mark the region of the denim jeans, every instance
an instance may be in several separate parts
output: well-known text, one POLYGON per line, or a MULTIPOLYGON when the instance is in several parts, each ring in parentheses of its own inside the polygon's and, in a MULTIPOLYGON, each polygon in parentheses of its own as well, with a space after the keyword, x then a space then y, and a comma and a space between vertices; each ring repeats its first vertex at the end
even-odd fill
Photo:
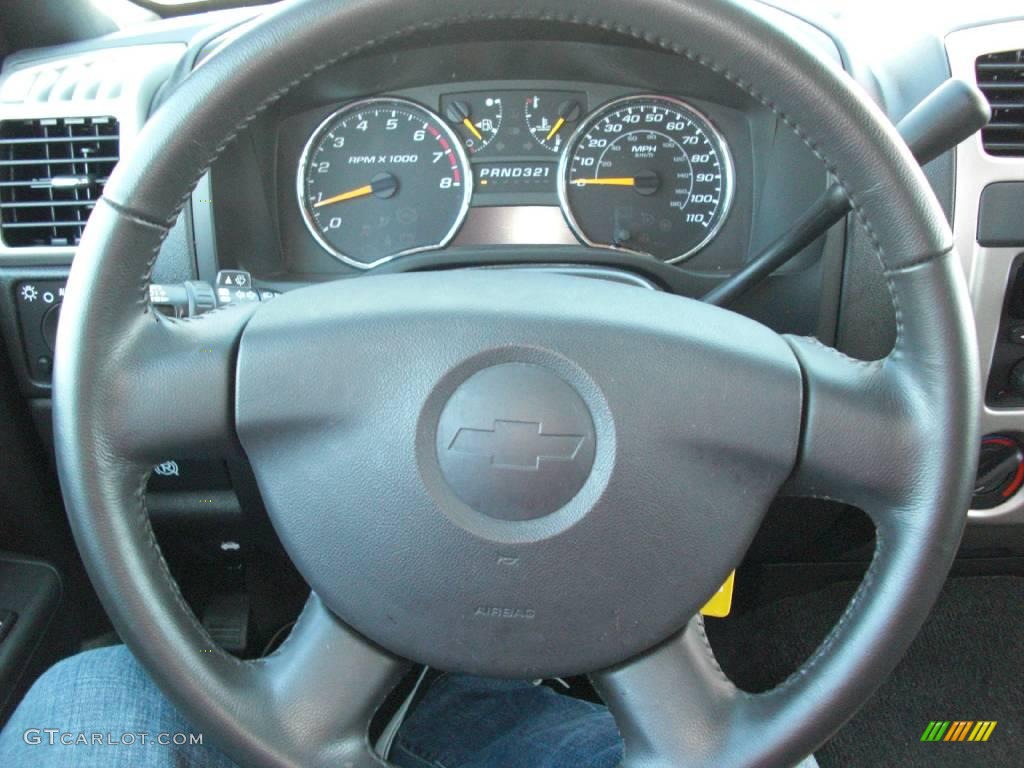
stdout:
MULTIPOLYGON (((117 646, 81 653, 54 666, 36 682, 0 734, 0 765, 4 768, 235 768, 235 764, 204 737, 201 744, 194 743, 200 731, 185 720, 154 684, 125 646, 117 646)), ((621 743, 611 716, 604 707, 565 696, 543 686, 446 674, 431 685, 402 728, 390 752, 390 761, 401 768, 566 768, 614 768, 621 756, 621 743)))
POLYGON ((201 744, 156 744, 159 734, 186 734, 186 740, 200 732, 183 718, 152 681, 125 646, 113 646, 83 653, 58 663, 37 680, 0 734, 0 766, 22 768, 234 768, 234 764, 204 738, 201 744), (84 733, 88 742, 97 733, 99 743, 61 743, 75 740, 84 733), (43 729, 60 729, 57 733, 51 735, 43 729), (148 734, 143 744, 142 733, 148 734))
POLYGON ((444 675, 434 682, 401 728, 389 756, 393 764, 405 768, 616 768, 622 758, 622 744, 613 718, 605 707, 563 695, 545 686, 536 686, 528 682, 487 679, 460 675, 444 675))

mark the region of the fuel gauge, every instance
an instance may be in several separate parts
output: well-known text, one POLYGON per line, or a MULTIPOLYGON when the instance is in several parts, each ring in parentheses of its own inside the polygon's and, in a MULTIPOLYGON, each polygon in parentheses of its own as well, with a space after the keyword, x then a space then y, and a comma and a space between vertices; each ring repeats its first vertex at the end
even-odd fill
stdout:
POLYGON ((485 93, 457 94, 444 99, 442 106, 445 117, 455 130, 469 154, 476 154, 492 143, 497 136, 501 127, 503 114, 501 97, 489 95, 485 93))
POLYGON ((530 133, 537 143, 552 153, 560 153, 566 140, 573 132, 583 113, 582 95, 553 92, 544 92, 527 96, 524 112, 525 120, 530 133))

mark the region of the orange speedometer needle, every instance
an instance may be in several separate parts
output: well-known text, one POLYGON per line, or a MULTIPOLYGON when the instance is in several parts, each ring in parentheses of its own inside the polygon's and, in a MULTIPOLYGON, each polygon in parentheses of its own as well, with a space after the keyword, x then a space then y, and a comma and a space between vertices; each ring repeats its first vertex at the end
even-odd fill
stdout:
POLYGON ((636 182, 636 177, 606 177, 602 178, 586 178, 574 179, 569 183, 577 185, 598 185, 621 186, 635 186, 636 182))
POLYGON ((483 136, 477 128, 468 117, 465 117, 462 122, 465 127, 475 136, 477 140, 482 140, 483 136))
POLYGON ((645 196, 654 195, 660 188, 660 179, 655 172, 648 170, 641 170, 631 177, 599 177, 574 179, 569 183, 581 186, 594 185, 614 187, 631 187, 635 193, 645 196))
POLYGON ((391 197, 397 189, 398 183, 394 176, 387 173, 382 173, 373 179, 370 183, 345 192, 319 201, 313 204, 313 209, 328 205, 367 196, 373 194, 383 198, 391 197))

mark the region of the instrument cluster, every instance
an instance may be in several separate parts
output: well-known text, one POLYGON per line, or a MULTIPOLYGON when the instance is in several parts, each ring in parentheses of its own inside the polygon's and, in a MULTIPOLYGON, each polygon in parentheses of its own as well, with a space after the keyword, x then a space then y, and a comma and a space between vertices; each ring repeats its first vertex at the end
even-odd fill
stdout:
POLYGON ((734 173, 729 146, 710 118, 688 102, 661 94, 622 95, 592 106, 586 91, 569 89, 489 90, 445 92, 430 106, 412 98, 386 96, 351 101, 324 118, 305 144, 297 174, 298 202, 310 233, 329 254, 353 267, 368 269, 407 254, 444 247, 456 237, 471 207, 556 205, 576 240, 585 245, 649 255, 671 264, 691 257, 712 240, 728 216, 733 195, 734 173))

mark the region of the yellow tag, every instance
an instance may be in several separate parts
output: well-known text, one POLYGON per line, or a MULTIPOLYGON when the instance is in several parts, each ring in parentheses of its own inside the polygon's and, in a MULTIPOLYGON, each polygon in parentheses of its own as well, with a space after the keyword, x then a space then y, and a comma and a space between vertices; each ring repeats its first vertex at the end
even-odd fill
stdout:
POLYGON ((709 600, 700 611, 701 615, 721 618, 729 615, 731 608, 734 584, 735 571, 732 571, 724 583, 720 588, 709 600))

